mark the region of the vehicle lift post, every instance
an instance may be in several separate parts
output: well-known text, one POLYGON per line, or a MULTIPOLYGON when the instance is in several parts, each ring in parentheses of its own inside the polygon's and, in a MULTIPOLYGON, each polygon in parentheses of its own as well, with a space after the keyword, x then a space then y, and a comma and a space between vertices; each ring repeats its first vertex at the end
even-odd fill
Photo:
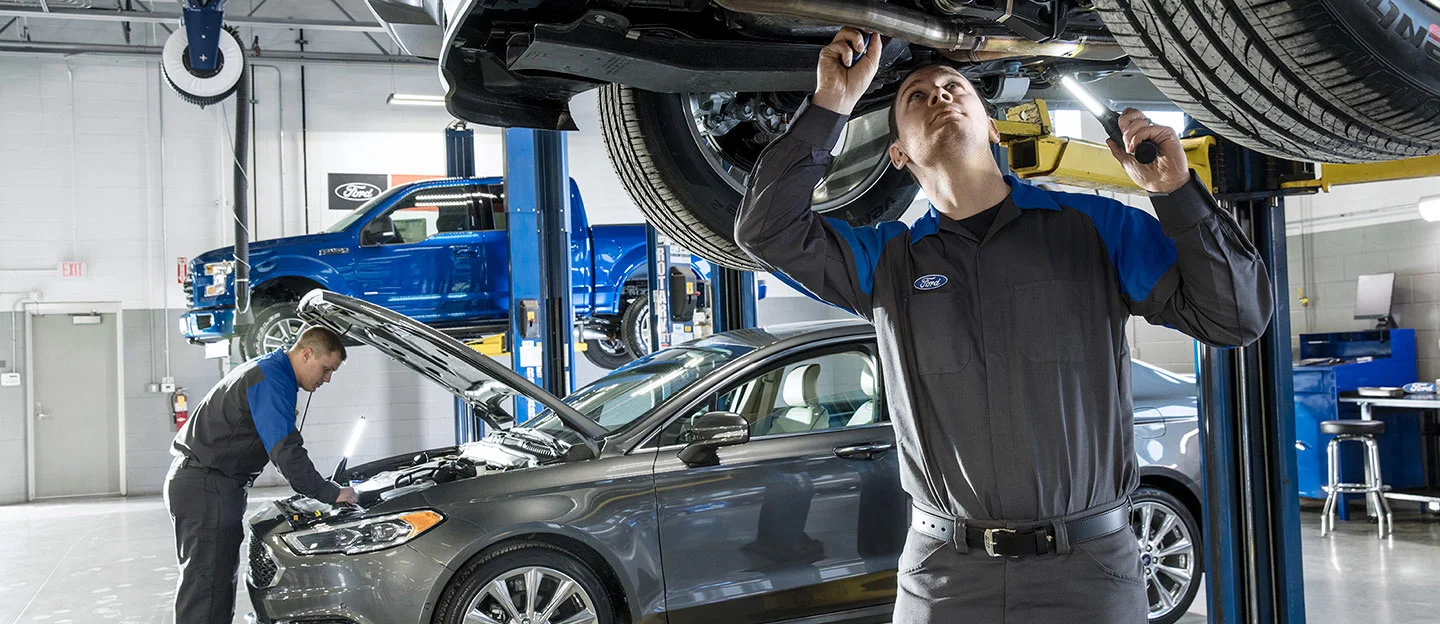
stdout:
MULTIPOLYGON (((565 397, 574 385, 573 351, 574 323, 570 245, 570 199, 566 139, 562 131, 519 129, 504 130, 505 171, 504 176, 510 268, 510 348, 514 370, 557 397, 565 397)), ((530 400, 515 398, 515 421, 523 422, 533 415, 530 400)))
POLYGON ((1286 229, 1280 171, 1297 166, 1222 140, 1210 150, 1217 195, 1223 209, 1232 212, 1266 265, 1274 307, 1268 328, 1258 341, 1244 348, 1218 348, 1197 344, 1200 391, 1204 553, 1210 623, 1277 623, 1305 621, 1303 575, 1296 462, 1286 229))
MULTIPOLYGON (((445 129, 446 161, 446 177, 473 177, 475 173, 474 146, 474 131, 458 120, 445 129)), ((454 397, 455 425, 455 443, 460 444, 478 440, 484 436, 484 421, 476 415, 470 405, 458 397, 454 397)))

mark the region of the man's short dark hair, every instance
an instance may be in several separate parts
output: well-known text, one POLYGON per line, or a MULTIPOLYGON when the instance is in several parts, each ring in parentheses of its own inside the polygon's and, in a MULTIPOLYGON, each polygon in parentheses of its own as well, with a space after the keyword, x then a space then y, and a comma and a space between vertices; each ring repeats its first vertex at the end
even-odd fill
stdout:
MULTIPOLYGON (((900 95, 900 91, 897 87, 897 91, 892 98, 891 106, 888 112, 888 125, 891 141, 898 141, 899 135, 897 116, 898 99, 900 95)), ((999 108, 987 98, 983 94, 982 90, 972 80, 972 85, 985 108, 987 115, 993 118, 999 114, 999 108)), ((909 77, 917 72, 935 67, 951 67, 942 63, 933 63, 935 64, 924 65, 911 70, 904 75, 897 85, 902 86, 909 77)))
POLYGON ((322 356, 334 353, 338 353, 342 362, 346 360, 347 353, 339 335, 331 329, 319 326, 310 326, 301 333, 293 349, 298 350, 309 348, 317 355, 322 356))

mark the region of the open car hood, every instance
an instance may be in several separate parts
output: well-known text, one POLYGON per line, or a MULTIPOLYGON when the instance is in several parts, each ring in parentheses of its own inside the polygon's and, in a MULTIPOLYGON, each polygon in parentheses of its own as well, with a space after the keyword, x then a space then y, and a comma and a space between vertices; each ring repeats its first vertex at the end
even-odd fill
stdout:
POLYGON ((580 414, 561 400, 509 369, 458 341, 415 320, 380 306, 323 289, 315 289, 304 296, 297 307, 298 315, 306 321, 334 330, 342 336, 374 347, 410 368, 442 385, 465 402, 477 408, 487 423, 498 430, 510 429, 514 423, 513 417, 498 404, 503 400, 520 394, 554 411, 564 423, 590 440, 599 440, 608 432, 604 427, 580 414))

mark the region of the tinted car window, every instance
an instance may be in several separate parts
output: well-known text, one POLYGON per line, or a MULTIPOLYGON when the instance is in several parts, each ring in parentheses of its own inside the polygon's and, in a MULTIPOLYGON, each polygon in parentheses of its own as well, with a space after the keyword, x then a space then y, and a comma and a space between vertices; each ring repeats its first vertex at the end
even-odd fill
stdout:
POLYGON ((1181 377, 1160 369, 1138 362, 1133 362, 1132 371, 1132 394, 1135 402, 1187 399, 1195 396, 1197 390, 1194 380, 1181 377))
POLYGON ((691 424, 694 419, 710 411, 725 411, 738 413, 751 423, 751 437, 816 432, 883 422, 887 419, 879 407, 875 360, 872 350, 856 348, 786 362, 721 392, 701 407, 669 424, 659 437, 657 444, 663 446, 686 443, 691 424))
MULTIPOLYGON (((564 401, 583 415, 613 431, 638 420, 715 369, 749 351, 745 348, 721 346, 682 346, 664 350, 631 363, 566 397, 564 401)), ((559 435, 568 430, 560 419, 547 410, 524 425, 559 435)))

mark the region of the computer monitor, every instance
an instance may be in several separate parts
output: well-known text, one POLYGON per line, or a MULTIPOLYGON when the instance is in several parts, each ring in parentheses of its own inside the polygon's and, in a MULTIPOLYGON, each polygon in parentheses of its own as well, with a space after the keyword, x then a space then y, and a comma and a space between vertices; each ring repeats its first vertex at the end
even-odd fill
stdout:
POLYGON ((1380 327, 1393 327, 1394 323, 1391 314, 1392 299, 1395 277, 1394 273, 1371 275, 1361 275, 1358 279, 1357 294, 1354 315, 1354 319, 1378 319, 1380 327))

